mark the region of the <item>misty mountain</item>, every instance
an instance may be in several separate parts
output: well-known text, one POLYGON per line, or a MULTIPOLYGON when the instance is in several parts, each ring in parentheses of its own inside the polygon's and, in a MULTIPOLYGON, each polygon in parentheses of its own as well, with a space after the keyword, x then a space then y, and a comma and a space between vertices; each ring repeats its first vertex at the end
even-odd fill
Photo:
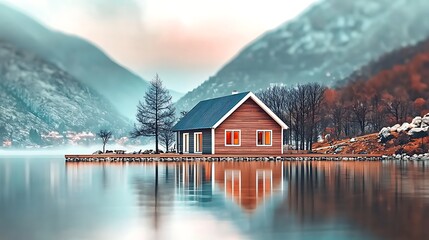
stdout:
MULTIPOLYGON (((144 94, 148 87, 148 83, 111 59, 103 52, 98 48, 92 44, 82 39, 75 36, 68 35, 48 29, 29 17, 7 6, 0 4, 0 40, 9 42, 21 49, 33 52, 64 70, 86 85, 95 90, 107 99, 125 116, 134 119, 138 102, 143 98, 144 94)), ((173 96, 177 98, 182 95, 176 92, 172 92, 173 96)))
MULTIPOLYGON (((344 92, 344 99, 349 99, 353 100, 359 97, 371 99, 376 95, 381 98, 389 98, 404 101, 414 101, 419 98, 418 105, 425 110, 422 115, 426 114, 428 110, 429 88, 429 37, 417 44, 394 50, 367 64, 355 72, 345 79, 336 83, 336 90, 344 92), (365 91, 360 90, 365 88, 365 91)), ((417 111, 414 115, 420 115, 421 113, 417 111)))
POLYGON ((254 91, 265 88, 273 84, 292 86, 299 83, 314 82, 330 85, 337 81, 345 78, 365 64, 385 53, 421 40, 429 35, 429 21, 426 21, 429 7, 429 1, 425 0, 358 0, 324 0, 315 5, 294 20, 286 23, 255 40, 241 51, 214 76, 210 78, 197 88, 185 95, 177 104, 178 110, 188 110, 200 100, 229 94, 234 90, 243 91, 249 90, 254 91))
MULTIPOLYGON (((415 44, 414 44, 401 48, 399 48, 385 54, 378 58, 371 61, 344 79, 335 83, 335 87, 340 88, 345 86, 354 82, 371 80, 373 78, 377 75, 390 75, 384 78, 389 78, 396 77, 405 80, 414 77, 419 76, 420 80, 429 81, 429 78, 425 77, 421 77, 425 71, 429 70, 429 65, 424 65, 418 68, 416 65, 426 62, 429 56, 429 38, 427 38, 415 44), (404 67, 411 69, 409 75, 399 76, 398 71, 404 67)), ((394 85, 391 87, 405 89, 410 88, 413 84, 408 83, 400 86, 394 85)))
POLYGON ((62 131, 66 130, 83 131, 96 131, 104 127, 114 129, 116 133, 129 130, 131 125, 126 118, 121 116, 104 97, 78 81, 72 76, 55 65, 46 61, 34 54, 17 49, 11 45, 0 41, 0 128, 6 127, 6 134, 21 144, 29 143, 28 135, 31 129, 37 130, 40 134, 50 131, 62 131))

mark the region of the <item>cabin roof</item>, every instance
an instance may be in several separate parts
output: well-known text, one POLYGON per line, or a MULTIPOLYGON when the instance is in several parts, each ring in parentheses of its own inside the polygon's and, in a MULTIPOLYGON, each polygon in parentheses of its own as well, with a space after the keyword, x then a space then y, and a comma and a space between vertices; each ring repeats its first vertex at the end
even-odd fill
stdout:
POLYGON ((288 129, 288 126, 275 114, 258 98, 251 92, 245 92, 241 93, 235 94, 217 98, 201 101, 189 112, 173 127, 173 131, 191 130, 216 128, 224 121, 239 107, 248 99, 250 98, 270 116, 275 121, 284 129, 288 129))
POLYGON ((250 92, 245 92, 206 100, 200 102, 193 108, 173 127, 173 131, 191 130, 202 129, 214 128, 217 123, 223 118, 232 110, 236 107, 238 103, 246 97, 250 92))

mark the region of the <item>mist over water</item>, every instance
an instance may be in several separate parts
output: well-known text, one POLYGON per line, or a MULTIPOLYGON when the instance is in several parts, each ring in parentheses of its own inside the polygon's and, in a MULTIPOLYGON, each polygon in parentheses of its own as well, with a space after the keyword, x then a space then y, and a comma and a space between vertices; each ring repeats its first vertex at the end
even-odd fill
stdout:
MULTIPOLYGON (((34 148, 28 149, 24 148, 20 149, 13 148, 9 149, 0 149, 0 156, 30 156, 28 157, 35 156, 62 156, 68 154, 91 154, 99 150, 102 150, 102 144, 86 146, 70 146, 47 148, 34 148)), ((106 144, 106 150, 126 150, 126 152, 133 152, 141 150, 154 149, 154 144, 136 145, 129 145, 125 146, 117 144, 106 144)))

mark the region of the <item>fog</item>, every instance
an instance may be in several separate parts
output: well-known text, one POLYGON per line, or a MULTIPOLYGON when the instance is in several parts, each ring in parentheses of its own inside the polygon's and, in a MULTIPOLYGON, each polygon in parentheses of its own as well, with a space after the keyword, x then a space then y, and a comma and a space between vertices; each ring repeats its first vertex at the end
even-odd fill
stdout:
MULTIPOLYGON (((18 149, 14 148, 8 149, 0 149, 0 157, 3 156, 56 156, 70 154, 91 154, 97 151, 102 149, 102 147, 99 143, 98 145, 84 146, 67 146, 47 148, 18 149)), ((127 153, 141 150, 154 149, 154 144, 138 145, 129 145, 125 146, 117 144, 106 144, 106 150, 126 150, 127 153)))

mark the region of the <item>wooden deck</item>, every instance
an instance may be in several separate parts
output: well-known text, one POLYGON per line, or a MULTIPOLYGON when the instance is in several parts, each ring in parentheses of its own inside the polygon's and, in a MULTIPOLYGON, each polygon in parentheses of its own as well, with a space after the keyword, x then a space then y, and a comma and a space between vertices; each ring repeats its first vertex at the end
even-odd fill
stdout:
POLYGON ((381 154, 294 154, 272 155, 273 156, 265 155, 258 155, 254 154, 244 155, 228 154, 230 155, 218 154, 213 155, 199 154, 98 154, 94 155, 65 155, 66 162, 152 162, 156 161, 167 162, 196 161, 272 161, 298 161, 302 160, 307 161, 378 161, 383 159, 381 154))

